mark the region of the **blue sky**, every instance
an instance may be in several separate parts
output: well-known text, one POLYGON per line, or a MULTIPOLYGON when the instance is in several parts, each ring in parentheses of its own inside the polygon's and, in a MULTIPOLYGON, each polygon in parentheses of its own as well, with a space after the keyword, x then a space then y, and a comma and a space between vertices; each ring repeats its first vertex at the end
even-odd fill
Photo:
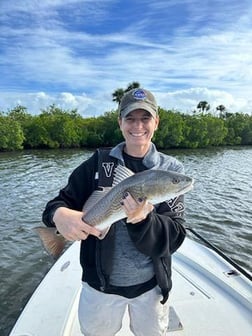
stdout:
POLYGON ((252 0, 131 0, 127 1, 109 0, 21 0, 0 0, 0 110, 5 111, 19 104, 27 107, 29 113, 36 114, 53 103, 64 109, 76 108, 84 116, 95 116, 117 108, 111 96, 116 88, 126 88, 129 83, 136 81, 156 95, 159 106, 168 109, 175 109, 190 113, 201 99, 210 102, 212 113, 219 104, 224 104, 230 112, 241 112, 252 113, 252 0))

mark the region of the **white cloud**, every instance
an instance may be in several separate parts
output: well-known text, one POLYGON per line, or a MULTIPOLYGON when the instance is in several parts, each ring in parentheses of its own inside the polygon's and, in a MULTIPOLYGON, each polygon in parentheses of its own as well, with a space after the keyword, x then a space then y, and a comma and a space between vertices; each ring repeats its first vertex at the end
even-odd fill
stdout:
POLYGON ((115 107, 111 100, 111 94, 117 87, 126 87, 131 81, 137 81, 157 94, 166 108, 174 108, 189 111, 201 100, 207 100, 213 106, 223 104, 233 110, 251 110, 252 54, 251 3, 247 0, 240 2, 230 0, 221 2, 213 0, 210 9, 208 1, 199 5, 197 0, 186 0, 156 1, 142 0, 135 5, 133 15, 138 16, 138 20, 126 20, 122 14, 130 10, 125 4, 120 6, 120 10, 114 12, 117 2, 113 0, 102 1, 80 0, 62 0, 35 2, 31 0, 25 0, 21 3, 4 0, 1 5, 2 25, 0 33, 0 41, 4 47, 0 52, 1 92, 0 108, 5 110, 12 107, 18 102, 36 112, 53 103, 59 104, 64 108, 76 108, 85 115, 96 115, 115 107), (139 11, 144 5, 145 11, 139 16, 139 11))
POLYGON ((192 88, 187 90, 180 90, 173 92, 167 93, 163 93, 158 95, 159 101, 161 106, 165 106, 167 108, 171 108, 176 110, 190 113, 195 110, 199 102, 203 100, 208 102, 211 105, 210 112, 214 114, 216 113, 216 107, 220 105, 224 105, 228 111, 233 112, 248 112, 249 107, 243 99, 236 99, 229 93, 224 91, 216 90, 212 90, 205 88, 192 88))
POLYGON ((97 116, 102 114, 113 109, 116 109, 116 105, 112 101, 109 95, 104 95, 104 92, 101 96, 91 97, 84 93, 80 94, 73 94, 69 92, 63 92, 56 94, 51 94, 43 92, 29 93, 5 92, 4 94, 0 93, 0 110, 6 112, 11 109, 18 105, 21 105, 27 108, 28 112, 33 115, 39 114, 43 110, 47 109, 51 105, 55 105, 62 109, 67 110, 77 109, 80 114, 84 117, 97 116))
MULTIPOLYGON (((111 92, 106 91, 101 94, 94 96, 83 93, 78 95, 68 92, 63 92, 56 94, 50 94, 43 92, 25 94, 12 92, 3 94, 4 99, 1 99, 1 93, 0 96, 0 110, 5 111, 19 105, 25 106, 30 114, 39 114, 43 110, 53 104, 65 110, 77 109, 80 114, 84 117, 97 116, 103 114, 108 111, 116 110, 117 106, 112 100, 111 92)), ((234 97, 228 92, 217 90, 212 90, 205 88, 192 88, 185 90, 179 90, 171 92, 165 92, 156 91, 155 93, 157 100, 159 106, 165 109, 174 109, 181 112, 190 113, 195 109, 200 100, 206 100, 211 106, 211 112, 215 114, 217 105, 223 104, 229 112, 240 112, 252 114, 252 100, 248 101, 242 98, 234 97)))

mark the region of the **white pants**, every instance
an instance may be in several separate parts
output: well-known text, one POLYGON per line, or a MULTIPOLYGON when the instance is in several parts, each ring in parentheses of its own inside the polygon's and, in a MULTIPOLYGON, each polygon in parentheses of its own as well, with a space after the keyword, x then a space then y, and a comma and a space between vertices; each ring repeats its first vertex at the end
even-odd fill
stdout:
POLYGON ((83 283, 83 286, 80 298, 79 307, 79 320, 82 333, 86 336, 113 336, 122 328, 122 321, 126 308, 128 307, 130 322, 130 328, 135 336, 165 336, 168 325, 168 305, 167 303, 163 305, 160 302, 162 297, 158 286, 134 299, 128 299, 118 295, 102 293, 90 287, 87 283, 83 283))

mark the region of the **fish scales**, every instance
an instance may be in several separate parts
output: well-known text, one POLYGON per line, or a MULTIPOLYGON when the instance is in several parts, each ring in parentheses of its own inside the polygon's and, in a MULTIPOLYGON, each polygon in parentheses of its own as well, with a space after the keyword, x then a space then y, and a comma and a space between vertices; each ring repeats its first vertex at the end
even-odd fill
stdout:
MULTIPOLYGON (((115 168, 115 174, 113 184, 111 188, 104 188, 99 191, 94 191, 83 207, 83 221, 90 225, 97 227, 102 233, 100 238, 103 239, 112 224, 126 217, 126 215, 121 205, 121 202, 126 192, 130 193, 136 200, 140 199, 145 199, 154 204, 174 198, 191 190, 194 182, 193 178, 187 176, 173 171, 149 170, 141 172, 135 174, 126 167, 120 165, 115 168)), ((38 233, 47 251, 55 256, 59 256, 63 252, 62 236, 56 233, 56 229, 42 227, 34 228, 38 233), (56 242, 58 238, 59 243, 56 242)))
POLYGON ((133 175, 127 178, 111 189, 99 200, 97 202, 93 207, 84 214, 83 220, 90 225, 97 226, 98 229, 104 229, 108 222, 112 223, 121 219, 125 218, 126 216, 122 209, 120 202, 121 202, 126 192, 128 192, 136 199, 142 198, 142 199, 146 198, 145 188, 146 184, 144 183, 146 178, 145 175, 147 174, 142 174, 141 178, 136 179, 136 175, 133 175))

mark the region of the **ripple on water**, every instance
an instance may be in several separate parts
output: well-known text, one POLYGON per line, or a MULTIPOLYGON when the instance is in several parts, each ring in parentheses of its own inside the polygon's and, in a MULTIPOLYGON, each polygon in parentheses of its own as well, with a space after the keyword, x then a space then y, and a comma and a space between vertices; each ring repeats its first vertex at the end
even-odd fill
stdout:
MULTIPOLYGON (((0 334, 6 336, 26 301, 53 263, 52 259, 45 253, 37 236, 33 231, 34 227, 41 224, 41 214, 47 201, 56 195, 59 189, 64 186, 71 171, 92 153, 79 150, 31 151, 16 153, 0 153, 0 178, 1 182, 0 205, 0 246, 1 254, 0 265, 1 269, 0 286, 0 334)), ((252 234, 251 229, 252 207, 252 181, 251 177, 252 157, 252 147, 240 148, 234 150, 225 148, 205 150, 168 151, 170 155, 174 155, 184 163, 186 173, 195 179, 194 189, 185 196, 187 225, 194 229, 211 242, 221 249, 229 256, 246 268, 252 270, 252 234)))

